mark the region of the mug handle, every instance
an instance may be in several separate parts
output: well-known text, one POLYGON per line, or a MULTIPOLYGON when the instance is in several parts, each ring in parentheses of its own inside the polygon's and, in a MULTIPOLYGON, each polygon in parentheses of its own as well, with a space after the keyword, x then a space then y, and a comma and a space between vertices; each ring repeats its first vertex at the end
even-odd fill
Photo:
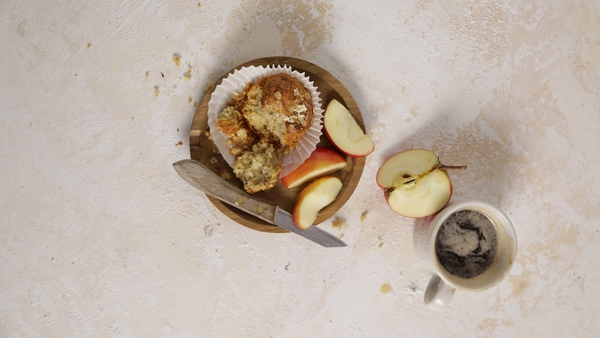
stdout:
POLYGON ((441 279, 438 275, 433 275, 430 280, 427 286, 424 296, 424 303, 428 306, 437 310, 439 310, 447 306, 450 302, 455 292, 455 288, 441 279))

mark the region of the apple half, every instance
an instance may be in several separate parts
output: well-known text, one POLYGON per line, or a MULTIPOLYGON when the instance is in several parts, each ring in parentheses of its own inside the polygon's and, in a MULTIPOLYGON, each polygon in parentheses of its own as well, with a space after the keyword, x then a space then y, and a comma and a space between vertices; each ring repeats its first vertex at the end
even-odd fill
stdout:
POLYGON ((309 181, 319 177, 331 174, 336 171, 345 167, 347 164, 346 157, 335 150, 323 147, 317 147, 305 161, 297 168, 281 179, 282 183, 288 188, 291 189, 301 185, 309 181))
POLYGON ((325 111, 323 125, 325 133, 332 144, 342 152, 347 155, 353 157, 365 157, 374 151, 375 145, 369 135, 365 134, 348 109, 334 98, 328 104, 325 111))
POLYGON ((432 150, 416 149, 402 152, 393 156, 384 162, 378 171, 376 178, 377 184, 383 189, 386 200, 391 209, 402 216, 414 218, 425 217, 437 213, 448 203, 452 195, 453 189, 451 181, 446 170, 451 169, 466 169, 466 166, 446 166, 439 163, 439 158, 432 150))
POLYGON ((342 183, 340 179, 332 176, 325 176, 317 179, 308 185, 298 194, 293 212, 293 218, 295 225, 299 228, 304 230, 313 225, 317 217, 319 211, 334 201, 342 188, 342 183))

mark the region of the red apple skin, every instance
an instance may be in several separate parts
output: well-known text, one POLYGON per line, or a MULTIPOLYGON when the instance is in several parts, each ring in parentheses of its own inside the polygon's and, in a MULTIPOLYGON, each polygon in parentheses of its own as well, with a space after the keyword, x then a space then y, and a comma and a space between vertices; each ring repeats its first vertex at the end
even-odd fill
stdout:
POLYGON ((288 188, 291 189, 301 185, 311 180, 322 176, 329 175, 338 170, 344 168, 347 164, 346 158, 341 154, 335 150, 323 147, 317 147, 310 156, 296 169, 281 179, 282 183, 288 188))
MULTIPOLYGON (((373 147, 368 152, 364 153, 354 153, 352 152, 348 149, 343 149, 337 145, 334 139, 330 134, 330 133, 326 125, 326 123, 323 123, 323 130, 325 135, 332 145, 336 147, 336 149, 347 156, 355 158, 365 157, 372 153, 375 148, 373 144, 373 147)), ((329 108, 330 108, 331 102, 331 100, 324 113, 324 117, 326 115, 329 108)), ((343 108, 347 109, 345 106, 343 108)), ((332 100, 333 101, 336 99, 332 100)))
POLYGON ((305 230, 313 224, 319 211, 333 202, 339 193, 342 187, 342 181, 333 176, 323 176, 310 183, 298 194, 292 215, 294 223, 300 229, 305 230), (310 219, 302 218, 302 216, 306 216, 307 211, 311 213, 310 219), (308 207, 310 209, 303 209, 308 207))

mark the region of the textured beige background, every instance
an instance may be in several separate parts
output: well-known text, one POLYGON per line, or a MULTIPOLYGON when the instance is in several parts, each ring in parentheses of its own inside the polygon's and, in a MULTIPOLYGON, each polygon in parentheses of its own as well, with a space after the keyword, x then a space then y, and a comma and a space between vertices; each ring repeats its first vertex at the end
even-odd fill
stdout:
POLYGON ((25 0, 0 3, 0 180, 0 337, 370 337, 435 336, 568 337, 600 335, 600 180, 600 4, 596 1, 465 1, 430 0, 426 1, 158 1, 54 2, 25 0), (356 99, 377 149, 369 158, 357 191, 335 217, 346 221, 346 227, 332 228, 330 220, 320 226, 348 242, 346 249, 324 249, 292 235, 259 233, 234 224, 176 175, 170 164, 189 156, 188 137, 195 106, 211 83, 235 65, 261 56, 290 55, 316 63, 338 77, 356 99), (428 274, 412 252, 413 221, 396 215, 388 208, 374 180, 377 169, 390 155, 408 148, 431 148, 450 164, 468 164, 469 170, 452 174, 456 194, 498 204, 515 223, 520 245, 517 263, 508 278, 496 288, 480 293, 457 293, 449 308, 435 314, 421 304, 428 274), (181 56, 179 66, 173 61, 173 53, 181 56))

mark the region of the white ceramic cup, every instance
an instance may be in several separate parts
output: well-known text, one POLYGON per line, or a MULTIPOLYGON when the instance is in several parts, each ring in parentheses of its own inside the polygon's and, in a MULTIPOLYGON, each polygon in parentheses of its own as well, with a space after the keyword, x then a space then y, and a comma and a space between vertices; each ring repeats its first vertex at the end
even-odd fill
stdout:
POLYGON ((424 295, 425 304, 436 309, 444 308, 449 304, 456 290, 471 291, 482 291, 498 284, 507 276, 515 261, 517 250, 517 240, 515 231, 511 222, 505 214, 497 208, 484 202, 456 197, 453 197, 443 210, 434 215, 417 220, 415 225, 414 246, 416 253, 433 275, 430 280, 424 295), (491 266, 482 274, 472 278, 463 278, 450 274, 438 261, 435 251, 436 236, 443 222, 453 213, 464 209, 475 210, 488 216, 493 222, 497 228, 498 247, 496 256, 491 266))

